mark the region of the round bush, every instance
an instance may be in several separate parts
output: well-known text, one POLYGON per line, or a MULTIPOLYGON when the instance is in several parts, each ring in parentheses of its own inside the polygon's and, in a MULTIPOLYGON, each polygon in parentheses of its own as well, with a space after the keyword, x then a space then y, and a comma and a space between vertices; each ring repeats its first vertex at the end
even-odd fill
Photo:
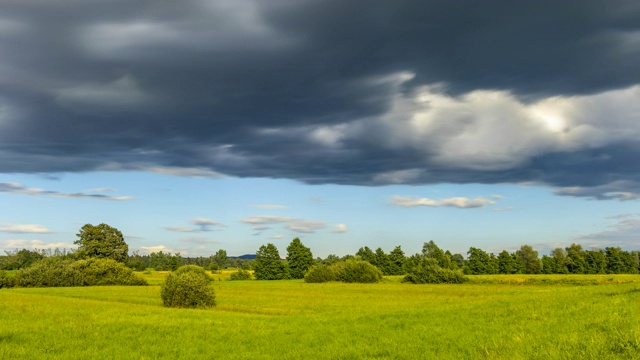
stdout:
POLYGON ((467 282, 468 278, 459 271, 444 268, 440 267, 434 259, 422 259, 424 260, 411 270, 401 281, 416 284, 431 284, 442 283, 457 284, 467 282))
POLYGON ((236 272, 235 272, 230 275, 230 280, 251 280, 252 278, 252 276, 250 272, 246 270, 242 269, 241 269, 236 272))
POLYGON ((206 308, 215 306, 215 292, 213 287, 210 283, 210 278, 202 267, 191 265, 187 265, 179 268, 175 271, 168 274, 161 288, 161 297, 165 307, 196 308, 206 308))
POLYGON ((320 283, 334 281, 336 280, 336 276, 335 272, 331 266, 323 265, 315 265, 310 268, 307 272, 304 277, 304 281, 308 283, 320 283))
POLYGON ((336 263, 332 267, 335 272, 337 281, 349 283, 375 283, 381 281, 383 278, 383 274, 378 268, 366 261, 356 260, 348 260, 348 261, 336 263))

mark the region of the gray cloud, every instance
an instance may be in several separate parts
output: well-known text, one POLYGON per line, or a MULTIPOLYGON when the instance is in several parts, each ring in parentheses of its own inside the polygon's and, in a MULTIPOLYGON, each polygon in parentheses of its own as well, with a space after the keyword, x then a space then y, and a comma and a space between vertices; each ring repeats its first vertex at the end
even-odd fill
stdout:
POLYGON ((0 183, 0 193, 6 193, 30 195, 51 196, 51 197, 64 198, 93 199, 103 200, 120 201, 132 200, 134 198, 130 196, 110 196, 102 194, 89 194, 80 192, 74 193, 69 193, 47 190, 36 188, 28 188, 18 183, 0 183))
POLYGON ((596 248, 617 246, 629 249, 636 247, 640 236, 640 219, 637 214, 622 214, 619 216, 609 217, 609 219, 615 220, 615 223, 609 225, 610 230, 577 236, 573 239, 588 245, 587 246, 596 248))
POLYGON ((626 200, 640 195, 639 135, 640 79, 640 3, 599 0, 514 3, 506 1, 392 1, 305 0, 289 3, 257 1, 173 1, 82 2, 67 0, 37 3, 11 0, 0 3, 0 154, 0 172, 46 173, 103 170, 141 170, 181 176, 216 178, 224 176, 286 178, 305 182, 369 185, 451 183, 510 183, 533 182, 558 188, 559 195, 626 200))
POLYGON ((176 232, 194 233, 205 232, 213 231, 212 227, 226 227, 226 225, 211 219, 199 217, 190 221, 191 224, 196 226, 196 228, 180 226, 170 226, 164 227, 166 230, 176 232))
POLYGON ((263 215, 259 216, 249 217, 241 219, 241 222, 253 225, 254 230, 260 230, 269 229, 266 225, 277 224, 286 224, 285 227, 292 231, 302 233, 313 233, 318 230, 323 229, 327 226, 324 222, 294 218, 283 216, 263 215))

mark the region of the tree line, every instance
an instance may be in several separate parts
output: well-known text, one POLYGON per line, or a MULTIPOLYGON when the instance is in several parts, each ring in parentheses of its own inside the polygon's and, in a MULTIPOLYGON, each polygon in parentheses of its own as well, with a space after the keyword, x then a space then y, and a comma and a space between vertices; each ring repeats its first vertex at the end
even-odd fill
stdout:
POLYGON ((27 250, 6 251, 6 255, 0 257, 0 270, 16 270, 26 268, 48 257, 76 260, 96 257, 113 259, 139 271, 149 268, 172 271, 183 265, 195 265, 211 270, 228 268, 253 269, 256 279, 301 279, 312 265, 329 265, 350 260, 365 261, 378 268, 385 275, 406 275, 421 264, 425 266, 424 259, 429 259, 440 268, 461 272, 468 275, 493 274, 636 274, 640 272, 640 252, 623 250, 619 247, 586 250, 577 243, 565 248, 557 248, 542 257, 529 245, 522 245, 517 251, 511 252, 504 250, 497 255, 475 247, 470 247, 465 256, 441 249, 434 241, 425 242, 420 253, 407 256, 399 245, 387 253, 381 248, 373 250, 367 246, 362 247, 354 254, 348 254, 341 257, 331 253, 326 258, 314 257, 310 249, 296 237, 286 249, 286 257, 282 258, 276 246, 270 243, 262 246, 256 251, 256 260, 251 260, 229 257, 223 248, 208 257, 187 257, 160 251, 141 256, 138 252, 128 255, 128 246, 119 230, 103 223, 95 226, 88 224, 80 229, 75 242, 78 246, 77 251, 55 250, 27 250))

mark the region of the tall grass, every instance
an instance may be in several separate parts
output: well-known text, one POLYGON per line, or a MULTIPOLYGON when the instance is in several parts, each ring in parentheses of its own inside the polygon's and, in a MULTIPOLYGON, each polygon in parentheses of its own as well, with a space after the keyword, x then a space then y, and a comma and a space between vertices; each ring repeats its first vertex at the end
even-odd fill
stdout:
POLYGON ((511 284, 498 277, 471 277, 472 283, 457 285, 420 285, 402 284, 394 277, 377 284, 350 284, 336 283, 308 284, 301 281, 214 281, 218 305, 212 310, 169 309, 162 307, 158 286, 152 285, 162 274, 152 273, 145 275, 151 286, 26 289, 0 289, 0 359, 212 359, 504 359, 632 359, 640 357, 640 277, 608 276, 618 280, 619 284, 592 285, 585 276, 581 284, 566 282, 563 276, 548 277, 546 283, 511 284))

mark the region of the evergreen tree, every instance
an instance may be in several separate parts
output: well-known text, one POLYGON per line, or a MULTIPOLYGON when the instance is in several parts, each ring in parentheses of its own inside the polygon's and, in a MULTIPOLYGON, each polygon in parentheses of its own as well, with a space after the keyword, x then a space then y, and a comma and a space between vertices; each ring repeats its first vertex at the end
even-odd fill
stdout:
POLYGON ((404 253, 400 246, 396 246, 389 254, 389 267, 388 271, 389 275, 401 275, 405 273, 405 268, 406 258, 404 253))
POLYGON ((254 271, 254 275, 257 280, 273 280, 286 279, 288 274, 287 273, 285 264, 281 259, 278 251, 274 244, 269 243, 260 247, 256 253, 256 258, 253 264, 254 271))
POLYGON ((294 279, 302 279, 307 271, 313 264, 313 256, 311 250, 307 247, 303 245, 299 238, 294 238, 287 248, 287 259, 289 267, 289 276, 294 279))

